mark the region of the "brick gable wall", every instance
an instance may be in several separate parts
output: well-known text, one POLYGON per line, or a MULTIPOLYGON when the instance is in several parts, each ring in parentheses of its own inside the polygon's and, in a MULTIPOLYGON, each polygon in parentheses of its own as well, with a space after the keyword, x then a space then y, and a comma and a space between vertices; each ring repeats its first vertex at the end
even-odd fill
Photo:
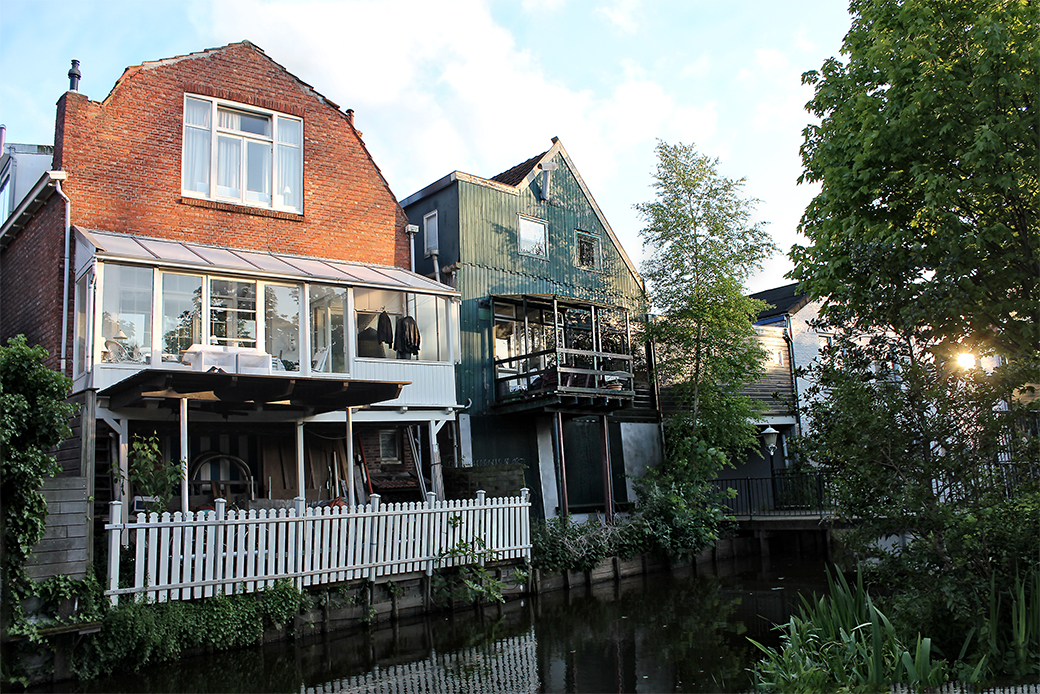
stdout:
POLYGON ((408 267, 407 219, 346 114, 337 110, 250 44, 240 43, 213 51, 129 68, 103 103, 89 101, 83 94, 69 92, 59 101, 54 168, 68 171, 69 179, 63 187, 72 200, 72 223, 87 228, 233 247, 408 267), (299 215, 181 197, 183 102, 185 92, 214 96, 300 116, 304 119, 304 215, 299 215))
MULTIPOLYGON (((45 364, 56 371, 60 365, 61 325, 64 205, 62 199, 55 194, 4 251, 0 263, 0 342, 5 344, 9 338, 23 333, 29 345, 41 345, 51 354, 45 364)), ((69 344, 71 352, 73 288, 70 284, 69 344)))

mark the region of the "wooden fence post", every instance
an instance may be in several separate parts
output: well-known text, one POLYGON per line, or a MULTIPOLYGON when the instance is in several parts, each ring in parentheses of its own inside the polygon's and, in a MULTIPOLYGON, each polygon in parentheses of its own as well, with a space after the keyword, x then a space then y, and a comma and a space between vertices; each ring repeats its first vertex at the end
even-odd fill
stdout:
MULTIPOLYGON (((119 588, 120 537, 120 528, 112 528, 109 532, 109 548, 108 567, 109 589, 114 591, 119 588)), ((111 501, 110 506, 110 524, 116 526, 121 525, 122 503, 118 501, 111 501)), ((113 605, 118 605, 119 598, 118 594, 113 594, 109 597, 113 605)))

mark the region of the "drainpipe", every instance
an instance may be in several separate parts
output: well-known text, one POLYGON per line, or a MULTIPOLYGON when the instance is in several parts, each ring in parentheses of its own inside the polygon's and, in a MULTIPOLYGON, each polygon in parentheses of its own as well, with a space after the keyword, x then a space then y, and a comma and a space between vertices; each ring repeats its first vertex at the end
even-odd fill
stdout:
POLYGON ((438 283, 442 282, 441 281, 441 275, 439 263, 439 259, 438 252, 434 251, 431 254, 433 260, 435 272, 435 278, 438 283))
POLYGON ((409 245, 410 267, 411 272, 415 273, 415 252, 414 239, 416 234, 418 233, 419 227, 413 224, 409 224, 404 228, 409 237, 409 245))
POLYGON ((792 392, 794 401, 795 429, 795 434, 801 436, 802 430, 800 416, 800 402, 797 378, 795 358, 791 326, 791 319, 790 315, 785 315, 785 328, 783 332, 783 336, 787 344, 789 356, 789 366, 792 382, 792 392))
POLYGON ((62 190, 61 181, 65 176, 63 172, 51 172, 52 177, 57 173, 61 174, 60 178, 55 178, 55 190, 64 202, 64 255, 62 267, 63 271, 63 290, 60 371, 63 375, 67 375, 68 311, 70 280, 70 224, 71 202, 62 190))

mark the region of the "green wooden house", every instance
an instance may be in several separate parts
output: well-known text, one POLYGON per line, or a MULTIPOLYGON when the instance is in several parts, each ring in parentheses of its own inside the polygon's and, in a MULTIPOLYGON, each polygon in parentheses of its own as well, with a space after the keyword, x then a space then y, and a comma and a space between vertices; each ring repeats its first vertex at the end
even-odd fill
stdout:
POLYGON ((455 471, 445 470, 446 479, 479 479, 469 487, 525 484, 532 490, 536 514, 553 515, 605 512, 609 516, 634 501, 630 481, 660 458, 660 430, 654 390, 647 375, 647 350, 640 335, 647 310, 644 284, 561 142, 555 137, 551 148, 490 179, 455 171, 401 202, 412 225, 414 270, 453 286, 460 292, 461 360, 457 367, 458 402, 465 404, 454 431, 455 471))

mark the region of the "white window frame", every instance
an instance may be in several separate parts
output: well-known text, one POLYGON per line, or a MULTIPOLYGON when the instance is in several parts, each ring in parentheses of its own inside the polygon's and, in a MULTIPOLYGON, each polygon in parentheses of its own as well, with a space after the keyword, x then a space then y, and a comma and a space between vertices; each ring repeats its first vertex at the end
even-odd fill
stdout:
POLYGON ((195 94, 185 94, 183 107, 181 191, 183 196, 299 214, 303 214, 303 171, 304 165, 303 134, 304 122, 301 118, 254 106, 195 94), (243 143, 240 148, 239 187, 237 196, 220 195, 217 189, 218 167, 218 137, 229 137, 238 139, 243 143), (188 188, 185 184, 185 174, 188 164, 189 132, 204 132, 209 131, 209 160, 208 192, 202 192, 188 188), (249 143, 258 143, 270 147, 270 171, 267 183, 270 194, 270 201, 249 200, 247 188, 248 165, 247 155, 249 143), (220 128, 218 111, 224 109, 269 119, 270 136, 220 128), (279 176, 280 153, 287 150, 298 150, 299 165, 292 182, 281 180, 279 176), (187 116, 189 100, 208 102, 210 110, 208 128, 189 124, 187 116), (279 141, 279 127, 283 123, 299 123, 300 133, 299 146, 279 141), (296 188, 299 205, 285 204, 284 193, 287 187, 291 191, 296 188))
POLYGON ((523 215, 518 215, 518 226, 517 230, 518 248, 518 252, 522 255, 539 259, 548 260, 549 252, 548 226, 546 222, 540 219, 523 215), (542 230, 543 242, 542 240, 543 252, 539 253, 531 250, 525 249, 524 242, 524 224, 539 225, 542 230))
POLYGON ((424 257, 427 258, 439 254, 439 235, 438 212, 437 209, 423 216, 424 234, 424 257))

